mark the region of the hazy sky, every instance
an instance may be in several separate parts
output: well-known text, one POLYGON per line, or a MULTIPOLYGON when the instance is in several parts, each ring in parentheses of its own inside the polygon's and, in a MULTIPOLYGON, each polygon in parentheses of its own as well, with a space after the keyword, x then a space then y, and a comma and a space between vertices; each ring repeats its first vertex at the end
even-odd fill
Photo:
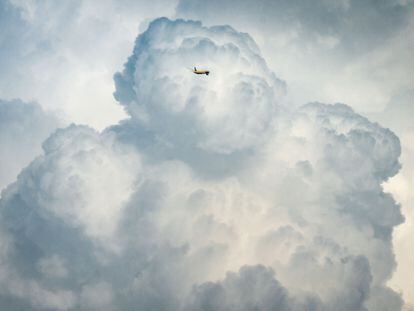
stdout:
POLYGON ((337 1, 225 1, 211 0, 149 1, 81 0, 70 1, 0 0, 0 186, 3 190, 0 201, 0 307, 9 310, 126 310, 132 308, 143 310, 369 310, 414 310, 414 285, 412 239, 414 235, 414 124, 414 88, 412 51, 414 47, 414 1, 341 0, 337 1), (210 76, 195 76, 188 70, 195 66, 212 70, 210 76))

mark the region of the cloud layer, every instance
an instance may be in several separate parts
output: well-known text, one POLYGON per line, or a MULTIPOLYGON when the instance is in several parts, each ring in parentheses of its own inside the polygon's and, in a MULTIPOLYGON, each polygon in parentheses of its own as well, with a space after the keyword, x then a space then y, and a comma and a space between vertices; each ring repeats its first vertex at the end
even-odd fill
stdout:
POLYGON ((206 27, 197 22, 161 18, 152 22, 146 31, 137 38, 134 50, 123 71, 115 75, 116 98, 131 117, 100 133, 88 127, 74 125, 57 131, 43 143, 43 154, 22 171, 17 181, 4 191, 0 203, 2 229, 0 277, 0 302, 4 309, 103 310, 327 310, 400 310, 403 302, 400 296, 385 285, 395 266, 392 244, 392 229, 404 220, 391 194, 384 193, 381 184, 399 171, 400 142, 393 133, 357 114, 348 106, 311 103, 294 110, 285 103, 286 84, 271 72, 252 38, 227 26, 206 27), (211 70, 210 76, 195 76, 186 67, 205 66, 211 70))

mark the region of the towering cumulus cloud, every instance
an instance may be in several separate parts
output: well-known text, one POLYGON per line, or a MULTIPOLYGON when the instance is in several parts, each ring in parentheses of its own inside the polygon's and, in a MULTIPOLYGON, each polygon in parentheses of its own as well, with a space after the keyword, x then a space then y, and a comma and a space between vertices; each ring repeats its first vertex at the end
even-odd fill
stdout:
POLYGON ((190 145, 208 152, 227 154, 243 150, 255 148, 266 139, 269 133, 277 105, 284 90, 284 86, 267 67, 254 42, 247 34, 241 34, 226 26, 203 28, 199 22, 179 22, 172 24, 167 19, 160 19, 143 34, 137 40, 133 55, 129 60, 123 73, 115 76, 117 89, 115 96, 135 120, 141 120, 142 124, 162 138, 180 147, 190 145), (211 79, 195 79, 188 71, 193 66, 206 66, 212 73, 211 79))
POLYGON ((395 267, 391 241, 393 228, 403 220, 398 206, 390 195, 384 192, 381 184, 399 171, 400 142, 393 133, 357 114, 345 105, 306 104, 299 109, 290 109, 285 102, 286 85, 270 71, 251 37, 226 26, 204 27, 198 22, 160 18, 152 22, 147 30, 138 37, 133 53, 122 72, 115 75, 116 90, 115 97, 131 117, 99 133, 87 127, 74 125, 56 132, 43 145, 43 154, 22 171, 17 181, 4 191, 1 199, 0 298, 2 309, 103 310, 401 310, 403 303, 400 296, 385 286, 395 267), (210 69, 210 76, 196 76, 189 71, 193 66, 210 69))

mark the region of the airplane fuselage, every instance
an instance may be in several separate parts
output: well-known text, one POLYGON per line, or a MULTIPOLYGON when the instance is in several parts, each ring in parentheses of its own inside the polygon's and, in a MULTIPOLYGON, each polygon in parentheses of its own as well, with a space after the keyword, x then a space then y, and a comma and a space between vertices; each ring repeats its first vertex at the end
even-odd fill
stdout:
POLYGON ((208 70, 197 70, 195 67, 193 70, 193 73, 198 74, 202 74, 209 75, 210 71, 208 70))

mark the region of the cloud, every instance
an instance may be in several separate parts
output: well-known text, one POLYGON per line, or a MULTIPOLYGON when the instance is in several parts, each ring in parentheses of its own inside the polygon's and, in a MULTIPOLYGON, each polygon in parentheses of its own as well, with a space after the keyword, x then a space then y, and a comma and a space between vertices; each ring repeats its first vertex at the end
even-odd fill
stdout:
POLYGON ((252 38, 227 26, 206 27, 198 22, 161 18, 153 21, 138 38, 133 52, 122 72, 115 75, 116 98, 129 114, 130 118, 101 132, 82 126, 73 125, 55 132, 43 143, 43 154, 22 171, 17 180, 4 191, 0 202, 1 244, 0 305, 9 310, 25 309, 206 310, 270 310, 276 306, 282 310, 400 310, 402 298, 386 286, 395 266, 392 244, 392 229, 403 221, 398 204, 382 188, 382 183, 399 171, 400 142, 393 133, 357 114, 346 105, 311 103, 296 109, 285 102, 286 84, 272 73, 252 38), (196 76, 185 67, 206 66, 212 71, 209 76, 196 76))
POLYGON ((414 139, 411 123, 413 95, 413 78, 414 62, 409 52, 414 48, 414 38, 412 30, 414 22, 414 5, 412 1, 323 1, 265 1, 193 1, 181 0, 177 7, 177 17, 201 20, 205 24, 228 23, 240 30, 247 32, 255 38, 272 70, 288 82, 289 90, 287 96, 294 106, 310 100, 329 103, 344 102, 357 111, 393 130, 401 138, 402 152, 402 169, 398 177, 394 178, 395 184, 389 188, 402 204, 406 222, 398 228, 394 241, 399 265, 392 285, 403 294, 413 305, 414 287, 407 276, 414 263, 414 256, 407 242, 413 234, 412 230, 414 222, 411 211, 414 201, 409 199, 410 191, 414 184, 412 176, 413 154, 411 143, 414 139))
POLYGON ((338 1, 332 2, 321 0, 310 3, 303 1, 269 1, 263 0, 258 3, 251 0, 235 1, 193 1, 181 0, 177 7, 177 17, 196 19, 208 24, 229 23, 238 29, 254 35, 272 68, 283 78, 287 80, 292 91, 289 95, 292 101, 297 104, 310 100, 329 102, 343 101, 364 113, 381 112, 395 93, 404 92, 412 86, 410 73, 414 63, 407 54, 414 42, 410 31, 414 18, 414 2, 394 1, 381 2, 368 0, 364 1, 338 1))
MULTIPOLYGON (((274 271, 261 265, 253 266, 245 266, 241 267, 238 273, 232 272, 227 273, 225 279, 220 282, 210 282, 195 286, 188 298, 189 302, 187 306, 188 310, 331 310, 335 309, 340 310, 366 310, 362 304, 369 294, 370 274, 367 260, 363 257, 351 258, 343 262, 343 267, 347 270, 350 279, 346 281, 346 289, 339 293, 330 301, 323 303, 319 297, 305 292, 295 295, 291 295, 287 289, 282 286, 274 276, 274 271)), ((308 258, 302 258, 305 260, 304 265, 308 264, 308 258)))
POLYGON ((273 277, 272 271, 262 266, 254 267, 242 267, 238 274, 234 273, 228 273, 224 281, 216 283, 206 283, 198 286, 193 289, 190 305, 187 310, 275 310, 291 310, 288 299, 288 292, 273 277))
POLYGON ((178 144, 197 144, 198 148, 212 152, 226 154, 254 147, 266 137, 271 127, 271 123, 284 90, 284 85, 268 68, 260 55, 254 42, 248 35, 238 33, 229 27, 204 28, 200 23, 179 21, 173 24, 166 19, 159 19, 156 23, 152 23, 147 31, 137 39, 133 55, 128 62, 122 75, 117 74, 115 78, 117 90, 115 96, 133 118, 139 119, 150 129, 163 139, 178 144), (187 70, 195 66, 206 66, 211 72, 212 79, 194 79, 187 70), (169 34, 174 32, 173 41, 169 34))
POLYGON ((41 154, 41 144, 57 127, 63 124, 59 118, 50 112, 45 112, 37 103, 26 103, 20 100, 16 100, 8 101, 0 100, 0 190, 15 180, 19 172, 33 160, 37 156, 41 154))
POLYGON ((384 3, 368 0, 362 2, 358 1, 338 1, 334 3, 322 0, 310 4, 305 1, 292 2, 283 0, 273 1, 262 1, 258 4, 251 0, 245 0, 237 5, 232 1, 208 1, 210 2, 181 0, 177 7, 177 15, 196 17, 207 22, 222 22, 223 17, 238 25, 245 22, 244 28, 254 26, 262 29, 262 33, 274 35, 288 28, 294 29, 295 35, 294 41, 304 39, 310 44, 320 44, 334 47, 339 44, 347 49, 359 51, 368 47, 376 47, 386 37, 394 35, 409 19, 413 7, 412 3, 401 3, 397 1, 391 1, 384 3), (377 32, 379 26, 384 31, 377 32), (277 26, 283 28, 278 30, 277 26))
POLYGON ((116 104, 112 96, 113 88, 112 75, 120 67, 131 50, 138 28, 148 20, 160 16, 170 16, 174 11, 176 1, 133 1, 129 0, 115 1, 111 0, 91 1, 78 0, 72 1, 65 0, 57 2, 49 0, 44 1, 0 0, 0 66, 2 70, 0 77, 0 97, 5 99, 20 98, 25 101, 35 100, 48 110, 58 110, 64 113, 71 122, 82 123, 101 129, 125 117, 121 107, 116 104))

